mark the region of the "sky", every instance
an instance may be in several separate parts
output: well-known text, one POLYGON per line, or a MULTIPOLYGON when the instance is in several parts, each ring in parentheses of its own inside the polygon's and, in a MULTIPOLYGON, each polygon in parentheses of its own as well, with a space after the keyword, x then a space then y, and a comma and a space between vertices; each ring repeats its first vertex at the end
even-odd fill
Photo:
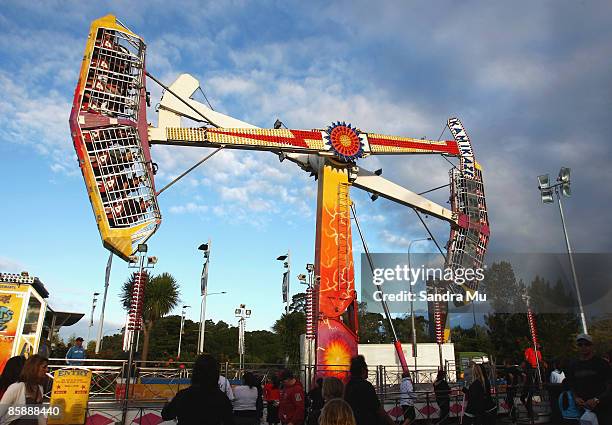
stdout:
MULTIPOLYGON (((0 10, 0 230, 0 272, 27 271, 42 280, 51 294, 49 301, 53 309, 89 313, 93 292, 102 292, 108 252, 102 247, 69 134, 68 119, 90 22, 111 12, 147 42, 147 71, 168 84, 184 72, 196 76, 214 109, 261 127, 271 127, 277 118, 293 129, 325 128, 335 120, 347 121, 367 132, 438 139, 448 117, 460 117, 470 135, 477 160, 482 164, 491 228, 490 250, 500 252, 563 252, 565 247, 557 208, 540 203, 536 175, 548 173, 555 177, 561 165, 572 168, 572 197, 565 202, 568 229, 573 247, 577 252, 610 252, 612 245, 608 211, 612 208, 611 134, 612 86, 612 4, 604 2, 543 1, 539 2, 376 2, 363 2, 222 1, 148 2, 6 1, 0 10)), ((269 329, 282 312, 281 286, 282 265, 275 258, 291 249, 292 265, 291 293, 302 291, 296 277, 314 257, 316 186, 313 179, 289 162, 280 163, 275 155, 263 152, 223 151, 158 198, 164 222, 149 242, 149 253, 160 258, 153 273, 170 272, 181 286, 181 301, 175 315, 187 304, 189 319, 199 317, 199 277, 203 258, 197 247, 210 238, 212 243, 209 292, 227 291, 226 295, 210 295, 206 318, 235 323, 234 308, 243 303, 253 311, 247 329, 269 329)), ((355 188, 351 193, 371 252, 405 252, 410 240, 427 236, 413 211, 382 199, 375 202, 355 188)), ((359 164, 368 169, 383 168, 384 177, 417 192, 448 183, 448 164, 442 157, 397 157, 362 159, 359 164)), ((154 146, 151 154, 160 167, 155 181, 159 188, 211 151, 204 149, 154 146)), ((122 326, 125 314, 118 301, 119 288, 131 271, 116 257, 113 264, 104 332, 109 335, 122 326)), ((426 219, 440 242, 447 242, 449 225, 426 219)), ((146 113, 153 124, 161 90, 149 81, 154 104, 146 113)), ((85 320, 63 331, 64 335, 88 333, 85 320)), ((444 204, 449 192, 442 190, 431 194, 431 199, 444 204)), ((355 239, 356 268, 359 272, 360 241, 355 239)), ((431 252, 431 245, 415 244, 414 251, 431 252)))

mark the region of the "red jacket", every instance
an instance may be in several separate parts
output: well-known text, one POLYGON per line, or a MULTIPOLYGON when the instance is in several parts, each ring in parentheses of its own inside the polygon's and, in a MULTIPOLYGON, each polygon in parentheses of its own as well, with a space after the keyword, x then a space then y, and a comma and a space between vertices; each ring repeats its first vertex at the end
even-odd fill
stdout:
POLYGON ((524 352, 525 359, 533 369, 537 368, 538 362, 542 363, 542 354, 540 350, 537 350, 537 361, 536 358, 536 351, 533 347, 528 347, 524 352))
POLYGON ((285 385, 281 393, 279 409, 279 416, 283 424, 303 425, 305 410, 304 397, 305 399, 304 391, 301 383, 296 380, 292 386, 285 385))

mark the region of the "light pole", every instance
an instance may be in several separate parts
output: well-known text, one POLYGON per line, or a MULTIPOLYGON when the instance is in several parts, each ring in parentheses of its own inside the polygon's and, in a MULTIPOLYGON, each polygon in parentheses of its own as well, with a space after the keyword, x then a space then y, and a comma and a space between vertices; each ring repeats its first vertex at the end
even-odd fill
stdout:
POLYGON ((553 190, 557 197, 558 203, 565 239, 575 289, 579 308, 583 334, 588 334, 586 319, 577 276, 573 259, 573 255, 566 226, 564 213, 561 198, 571 196, 570 182, 570 168, 562 167, 559 172, 556 184, 551 185, 548 174, 538 176, 539 188, 541 195, 541 199, 543 203, 554 203, 553 190))
MULTIPOLYGON (((413 287, 416 282, 410 282, 409 293, 410 300, 411 320, 412 346, 412 355, 414 359, 414 370, 416 375, 417 365, 417 347, 416 328, 415 324, 414 303, 414 296, 413 287)), ((412 240, 409 242, 407 254, 408 256, 408 269, 411 270, 411 250, 412 244, 416 242, 427 241, 432 241, 431 237, 426 237, 412 240)))
POLYGON ((201 355, 204 351, 204 339, 205 325, 206 305, 207 291, 208 275, 210 256, 211 240, 209 239, 207 243, 202 244, 197 248, 203 252, 204 262, 201 277, 201 294, 200 317, 200 321, 197 353, 201 355))
POLYGON ((235 316, 239 318, 239 335, 238 342, 239 362, 239 366, 241 373, 244 368, 245 344, 245 331, 246 321, 251 315, 251 310, 246 308, 246 304, 242 304, 237 308, 235 310, 235 316))
POLYGON ((104 292, 100 317, 98 332, 96 342, 95 353, 99 354, 102 344, 102 339, 104 320, 105 309, 108 290, 111 270, 112 264, 113 254, 111 251, 108 258, 105 274, 105 281, 104 292))
POLYGON ((311 382, 312 372, 312 368, 314 361, 314 342, 316 335, 315 329, 317 325, 318 315, 316 307, 316 290, 314 284, 314 264, 308 263, 306 266, 307 274, 301 274, 297 277, 299 282, 307 286, 306 291, 306 326, 305 341, 307 368, 308 374, 306 382, 311 382))
POLYGON ((283 278, 282 289, 283 300, 286 304, 285 309, 286 314, 290 313, 289 312, 289 302, 290 280, 291 275, 290 272, 290 250, 288 250, 287 254, 277 257, 277 260, 283 261, 283 265, 286 270, 283 274, 283 278))
POLYGON ((134 356, 134 332, 139 332, 142 327, 142 312, 147 276, 144 271, 145 268, 153 268, 157 261, 157 257, 147 257, 148 248, 146 244, 139 244, 136 255, 130 256, 128 267, 139 269, 135 276, 130 303, 130 310, 126 322, 126 329, 124 337, 124 347, 129 350, 128 362, 126 374, 125 386, 124 403, 121 423, 126 423, 132 367, 134 356))
POLYGON ((180 329, 178 346, 177 355, 177 359, 180 359, 182 338, 184 327, 185 317, 186 313, 186 309, 192 307, 188 305, 184 305, 182 308, 181 318, 180 325, 180 329))
POLYGON ((200 333, 198 341, 198 349, 201 345, 201 350, 203 350, 198 353, 201 354, 204 352, 205 323, 206 317, 206 311, 207 297, 213 295, 218 295, 227 294, 227 291, 221 291, 219 292, 207 292, 202 298, 201 306, 200 323, 200 333))
POLYGON ((89 342, 90 338, 91 328, 93 327, 94 321, 94 313, 97 301, 98 294, 99 295, 101 295, 97 292, 94 292, 93 296, 91 313, 90 320, 88 328, 87 340, 86 347, 89 342))

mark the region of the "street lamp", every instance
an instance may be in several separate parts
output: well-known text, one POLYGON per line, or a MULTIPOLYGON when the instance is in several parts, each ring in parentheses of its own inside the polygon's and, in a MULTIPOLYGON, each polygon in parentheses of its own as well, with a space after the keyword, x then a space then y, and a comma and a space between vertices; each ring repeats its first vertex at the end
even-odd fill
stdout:
POLYGON ((543 203, 554 203, 553 190, 557 197, 558 203, 565 239, 568 254, 580 313, 582 329, 583 334, 588 334, 586 319, 577 276, 573 259, 573 255, 566 227, 564 214, 561 197, 571 197, 570 178, 570 168, 562 167, 559 172, 556 184, 551 185, 548 174, 538 176, 539 188, 541 195, 541 199, 543 203))
MULTIPOLYGON (((414 298, 413 287, 416 282, 410 282, 409 293, 410 300, 411 320, 412 346, 412 355, 414 359, 414 366, 415 374, 417 367, 417 347, 416 328, 415 324, 414 303, 414 298)), ((407 252, 408 258, 408 269, 411 270, 411 248, 413 243, 424 241, 430 241, 433 239, 430 237, 411 240, 409 243, 407 252)))
POLYGON ((93 327, 94 321, 94 313, 97 301, 97 297, 101 294, 97 292, 94 292, 93 296, 91 313, 90 320, 88 328, 87 340, 87 344, 89 343, 90 337, 91 328, 93 327))
POLYGON ((202 244, 197 248, 203 252, 203 267, 201 277, 201 296, 200 321, 197 353, 201 355, 204 351, 204 339, 205 325, 206 305, 207 291, 208 275, 210 256, 211 240, 209 239, 207 243, 202 244))
POLYGON ((246 308, 246 304, 242 304, 237 308, 235 310, 235 316, 239 318, 239 338, 238 342, 239 360, 239 366, 241 372, 244 368, 245 342, 245 331, 246 321, 251 315, 251 310, 246 308))
POLYGON ((134 332, 140 332, 142 325, 142 312, 147 276, 144 270, 146 268, 153 268, 157 261, 157 257, 147 257, 148 248, 146 244, 139 244, 137 250, 136 254, 129 257, 128 267, 138 269, 135 275, 134 283, 131 296, 129 313, 126 322, 126 329, 124 337, 124 350, 129 351, 126 375, 126 381, 121 423, 126 423, 127 410, 130 391, 130 386, 132 367, 134 356, 134 332))
POLYGON ((289 301, 290 279, 290 250, 288 250, 286 254, 277 257, 277 261, 283 261, 283 267, 287 270, 283 273, 282 290, 283 301, 286 304, 285 309, 287 315, 289 312, 289 301))
POLYGON ((179 341, 178 344, 177 359, 180 359, 181 351, 181 345, 185 319, 186 311, 187 308, 191 308, 192 307, 188 305, 184 305, 182 308, 181 318, 180 325, 179 341))

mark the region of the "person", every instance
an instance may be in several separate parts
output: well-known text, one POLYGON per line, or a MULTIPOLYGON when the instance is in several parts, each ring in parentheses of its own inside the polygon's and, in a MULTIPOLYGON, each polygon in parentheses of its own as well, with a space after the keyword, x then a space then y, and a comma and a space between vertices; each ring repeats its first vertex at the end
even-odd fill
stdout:
POLYGON ((221 375, 219 375, 218 385, 220 390, 225 393, 229 400, 233 402, 234 398, 235 398, 233 392, 231 385, 229 381, 225 376, 221 375))
POLYGON ((252 372, 246 372, 244 375, 244 385, 239 385, 234 388, 233 392, 234 398, 233 403, 234 419, 235 425, 253 425, 258 424, 262 414, 263 408, 262 393, 259 387, 257 380, 252 372))
POLYGON ((389 425, 395 424, 394 422, 384 409, 378 397, 372 384, 366 379, 368 375, 368 368, 365 359, 361 354, 351 359, 350 368, 350 377, 345 389, 344 399, 352 408, 355 419, 357 425, 368 425, 377 424, 382 422, 389 425))
POLYGON ((612 369, 604 360, 594 354, 593 339, 589 334, 579 334, 576 338, 576 344, 578 349, 579 359, 572 363, 568 368, 566 376, 567 381, 577 406, 581 408, 591 410, 597 415, 599 424, 612 424, 612 369))
POLYGON ((438 423, 439 424, 447 423, 445 422, 449 419, 450 405, 450 387, 446 379, 446 371, 442 369, 438 373, 436 379, 433 384, 436 401, 440 410, 440 415, 438 423))
POLYGON ((551 419, 553 422, 557 422, 561 420, 561 413, 559 407, 558 399, 562 391, 562 384, 565 379, 565 375, 561 367, 561 364, 559 360, 555 360, 552 362, 553 370, 551 373, 548 388, 549 393, 550 397, 551 411, 551 419))
POLYGON ((483 423, 486 425, 495 424, 497 416, 498 406, 496 402, 493 398, 491 394, 491 383, 488 377, 487 371, 484 364, 478 364, 477 367, 479 368, 482 375, 484 379, 484 410, 484 414, 483 423))
POLYGON ((39 346, 38 353, 36 353, 40 355, 43 357, 48 359, 50 356, 49 343, 47 337, 48 336, 43 336, 41 339, 39 346))
POLYGON ((524 358, 531 368, 536 369, 538 368, 538 365, 543 366, 542 359, 542 348, 540 343, 536 343, 536 350, 531 345, 526 348, 524 352, 524 358))
POLYGON ((572 393, 569 389, 568 381, 566 380, 561 384, 563 390, 557 400, 558 404, 558 408, 560 411, 560 415, 562 419, 562 423, 566 425, 578 425, 580 417, 582 414, 581 410, 576 406, 575 400, 572 393))
POLYGON ((354 414, 349 404, 341 398, 334 398, 326 402, 320 414, 319 425, 356 425, 354 414))
POLYGON ((467 398, 467 404, 464 413, 465 424, 482 424, 485 413, 485 378, 478 364, 473 364, 471 370, 471 375, 472 381, 468 387, 462 389, 467 398))
POLYGON ((48 368, 48 360, 39 355, 33 355, 25 361, 24 365, 19 377, 19 381, 12 384, 7 388, 0 401, 0 424, 5 425, 9 424, 14 425, 46 425, 47 421, 44 415, 39 415, 35 418, 29 417, 23 417, 17 412, 13 412, 9 413, 9 406, 29 406, 42 405, 44 391, 42 385, 46 381, 48 368))
POLYGON ((533 395, 535 388, 535 370, 531 368, 528 362, 523 361, 521 365, 522 369, 521 381, 522 385, 522 390, 519 398, 526 409, 529 418, 533 419, 534 415, 533 404, 533 395))
POLYGON ((515 399, 517 394, 517 390, 520 386, 521 381, 523 374, 520 368, 508 359, 504 360, 504 376, 506 383, 506 395, 505 399, 512 423, 516 423, 518 416, 517 408, 515 404, 515 399))
POLYGON ((402 374, 402 379, 400 385, 400 405, 402 409, 403 413, 404 420, 403 424, 406 425, 411 424, 415 419, 416 415, 414 406, 415 398, 414 391, 414 387, 410 376, 410 372, 406 370, 402 374))
POLYGON ((264 398, 266 402, 266 406, 267 415, 266 420, 269 425, 276 425, 280 422, 278 410, 280 399, 280 383, 278 378, 276 375, 272 375, 272 376, 264 386, 264 398))
POLYGON ((328 401, 335 398, 342 398, 344 393, 344 385, 342 381, 338 378, 334 376, 329 376, 324 379, 322 387, 322 395, 324 402, 328 401))
POLYGON ((10 357, 5 365, 4 369, 0 378, 0 400, 4 394, 9 386, 14 383, 18 381, 25 362, 25 357, 21 356, 10 357))
POLYGON ((172 400, 162 409, 161 416, 164 421, 178 419, 178 425, 234 425, 234 420, 232 412, 232 405, 228 398, 218 387, 219 375, 219 364, 213 356, 207 354, 198 356, 194 364, 190 387, 180 390, 172 400))
POLYGON ((301 384, 294 376, 292 371, 288 369, 284 369, 281 373, 280 377, 283 384, 279 407, 279 416, 283 425, 302 425, 304 421, 304 417, 305 413, 304 409, 305 405, 305 397, 303 388, 301 384))
POLYGON ((68 351, 66 355, 67 363, 68 365, 77 366, 82 366, 84 362, 80 360, 86 359, 86 352, 83 346, 83 341, 84 341, 82 337, 77 337, 74 344, 68 351))
POLYGON ((309 425, 317 425, 321 410, 324 404, 322 393, 323 378, 317 378, 315 382, 314 388, 309 391, 306 398, 307 402, 307 410, 308 412, 306 422, 309 425))

